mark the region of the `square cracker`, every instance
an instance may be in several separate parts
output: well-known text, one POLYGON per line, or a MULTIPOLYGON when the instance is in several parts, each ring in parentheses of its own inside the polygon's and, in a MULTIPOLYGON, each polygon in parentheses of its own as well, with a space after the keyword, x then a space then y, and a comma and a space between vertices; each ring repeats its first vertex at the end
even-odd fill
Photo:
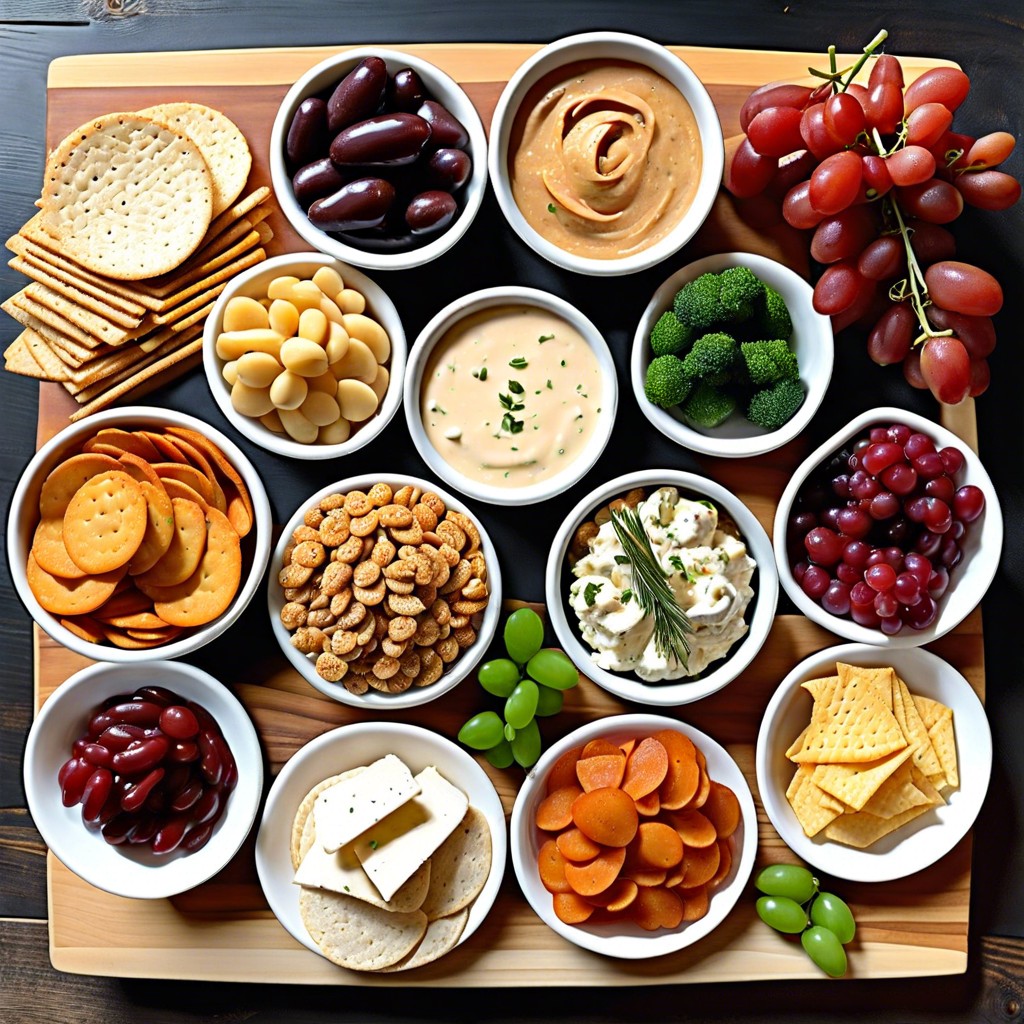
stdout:
POLYGON ((846 764, 819 764, 813 768, 812 779, 822 789, 854 810, 860 811, 890 776, 912 756, 912 747, 907 746, 875 761, 846 764))
POLYGON ((913 751, 912 762, 917 769, 927 776, 935 775, 943 770, 929 737, 928 732, 906 684, 902 679, 896 676, 892 691, 894 712, 913 751))
POLYGON ((822 802, 820 798, 827 795, 812 780, 812 769, 806 765, 799 765, 785 794, 806 835, 813 838, 842 813, 841 808, 836 808, 833 800, 827 805, 822 802))

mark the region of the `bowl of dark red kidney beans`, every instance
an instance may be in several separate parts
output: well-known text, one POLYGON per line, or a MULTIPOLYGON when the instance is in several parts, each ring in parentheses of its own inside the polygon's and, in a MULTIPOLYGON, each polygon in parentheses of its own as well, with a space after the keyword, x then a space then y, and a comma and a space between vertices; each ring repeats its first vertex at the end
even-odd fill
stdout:
POLYGON ((270 155, 272 181, 279 205, 293 228, 310 245, 350 264, 373 269, 405 269, 424 264, 448 250, 466 233, 481 204, 487 183, 486 137, 477 110, 463 89, 444 72, 413 54, 373 47, 346 50, 314 66, 295 83, 284 98, 272 128, 270 155))
POLYGON ((978 457, 964 441, 935 422, 900 408, 876 408, 861 414, 812 452, 796 471, 780 499, 776 513, 773 539, 781 586, 801 611, 818 624, 849 640, 889 647, 921 646, 952 630, 976 608, 994 578, 1002 548, 1003 522, 994 487, 978 457))
POLYGON ((47 697, 29 732, 24 763, 24 779, 29 811, 46 844, 67 868, 98 888, 129 898, 161 898, 183 892, 209 879, 231 860, 249 833, 258 810, 263 780, 263 759, 256 731, 245 709, 227 687, 202 670, 168 660, 143 666, 96 664, 73 675, 47 697))

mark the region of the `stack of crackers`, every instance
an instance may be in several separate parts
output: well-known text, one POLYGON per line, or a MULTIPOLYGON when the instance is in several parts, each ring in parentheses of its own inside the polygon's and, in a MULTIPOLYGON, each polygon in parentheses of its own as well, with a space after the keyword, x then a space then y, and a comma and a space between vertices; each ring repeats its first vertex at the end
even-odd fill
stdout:
POLYGON ((786 795, 807 836, 817 835, 862 849, 934 807, 945 803, 943 790, 958 788, 959 782, 952 710, 939 702, 913 693, 891 667, 866 668, 837 663, 837 675, 811 680, 802 684, 814 699, 810 722, 786 753, 798 766, 786 795))
POLYGON ((107 114, 68 134, 48 158, 39 212, 5 244, 16 256, 8 264, 32 281, 0 306, 25 328, 4 353, 6 370, 62 384, 82 406, 70 419, 77 419, 106 406, 160 374, 164 378, 193 366, 201 356, 203 322, 230 277, 266 258, 265 246, 273 236, 267 224, 269 189, 263 186, 240 199, 248 180, 252 157, 244 135, 225 115, 199 103, 183 102, 157 105, 140 112, 107 114))

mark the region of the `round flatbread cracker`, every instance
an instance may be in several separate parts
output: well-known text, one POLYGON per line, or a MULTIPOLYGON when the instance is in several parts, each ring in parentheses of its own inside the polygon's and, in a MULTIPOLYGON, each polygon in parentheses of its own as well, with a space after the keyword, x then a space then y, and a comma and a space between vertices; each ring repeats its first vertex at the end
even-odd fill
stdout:
POLYGON ((417 946, 405 957, 393 965, 379 969, 384 973, 415 969, 437 960, 457 945, 465 929, 469 916, 469 908, 464 908, 451 916, 439 918, 429 922, 423 937, 417 946))
POLYGON ((182 584, 191 577, 198 568, 206 548, 207 540, 206 519, 204 509, 195 502, 174 496, 171 500, 174 522, 174 529, 170 543, 163 556, 146 572, 135 576, 136 586, 152 599, 156 592, 155 588, 166 588, 182 584))
POLYGON ((40 518, 63 518, 71 499, 82 485, 99 473, 109 470, 121 470, 125 468, 118 461, 102 453, 82 453, 66 459, 50 472, 42 485, 39 501, 40 518))
POLYGON ((490 873, 492 858, 492 847, 490 829, 486 816, 470 805, 459 825, 431 856, 431 884, 421 908, 431 921, 448 916, 468 906, 481 891, 490 873))
POLYGON ((52 575, 68 579, 79 579, 88 574, 71 560, 63 541, 63 518, 52 517, 41 519, 34 533, 31 550, 39 566, 52 575))
POLYGON ((141 544, 147 528, 148 519, 146 498, 136 480, 120 468, 97 474, 80 487, 69 504, 63 518, 63 541, 71 560, 83 570, 95 574, 108 572, 128 563, 141 544))
POLYGON ((235 124, 222 112, 198 103, 184 101, 160 104, 143 109, 139 113, 181 130, 191 137, 200 150, 211 172, 212 178, 213 203, 212 216, 217 216, 232 205, 245 187, 252 164, 251 152, 245 137, 235 124))
POLYGON ((134 113, 112 113, 86 123, 67 136, 48 158, 41 202, 43 227, 60 243, 62 253, 87 269, 116 279, 137 280, 158 276, 177 268, 201 243, 212 220, 213 194, 211 173, 199 147, 187 133, 134 113))
POLYGON ((126 565, 107 574, 86 576, 80 579, 66 579, 53 576, 41 568, 30 552, 27 562, 27 579, 29 587, 41 606, 52 614, 60 616, 73 616, 93 612, 104 604, 113 593, 126 571, 126 565))
POLYGON ((352 777, 364 771, 366 766, 360 766, 323 780, 312 787, 300 803, 293 820, 291 839, 291 856, 293 868, 297 869, 310 846, 313 835, 312 830, 305 836, 305 825, 311 814, 317 798, 321 792, 339 782, 352 777))

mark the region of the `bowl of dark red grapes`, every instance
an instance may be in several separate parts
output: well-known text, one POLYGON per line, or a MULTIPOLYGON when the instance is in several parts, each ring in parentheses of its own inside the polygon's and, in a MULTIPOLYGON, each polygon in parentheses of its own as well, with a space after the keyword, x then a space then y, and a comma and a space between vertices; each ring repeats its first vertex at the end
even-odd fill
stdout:
POLYGON ((977 606, 994 577, 1002 545, 1002 517, 992 483, 976 454, 955 434, 928 419, 898 408, 876 408, 859 416, 813 452, 796 471, 778 503, 773 538, 781 585, 799 610, 821 626, 850 640, 896 648, 923 645, 955 628, 977 606))

